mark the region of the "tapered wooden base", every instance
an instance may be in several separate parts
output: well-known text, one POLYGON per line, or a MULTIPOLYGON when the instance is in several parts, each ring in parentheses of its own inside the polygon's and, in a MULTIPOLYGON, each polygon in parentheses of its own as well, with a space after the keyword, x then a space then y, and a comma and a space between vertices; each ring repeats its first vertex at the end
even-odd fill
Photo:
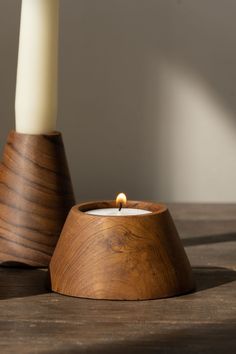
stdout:
POLYGON ((14 266, 19 265, 23 266, 44 267, 48 266, 51 257, 65 220, 70 209, 75 202, 61 134, 57 132, 43 135, 36 135, 22 134, 12 131, 9 135, 5 148, 2 162, 0 166, 0 265, 5 266, 14 266))
POLYGON ((194 282, 190 265, 172 219, 167 209, 164 205, 145 202, 128 202, 127 207, 151 210, 151 214, 132 216, 96 216, 85 214, 87 210, 110 207, 115 207, 115 203, 110 201, 81 204, 73 207, 67 219, 49 266, 52 290, 62 294, 80 297, 99 299, 126 300, 141 300, 168 297, 189 292, 194 289, 194 282))

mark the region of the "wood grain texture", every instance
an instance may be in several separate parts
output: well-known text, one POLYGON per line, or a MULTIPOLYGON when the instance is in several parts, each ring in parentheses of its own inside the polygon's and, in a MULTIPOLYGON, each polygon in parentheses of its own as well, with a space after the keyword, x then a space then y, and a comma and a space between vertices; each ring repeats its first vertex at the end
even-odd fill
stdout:
POLYGON ((73 296, 98 299, 129 300, 141 300, 168 297, 189 292, 195 288, 190 265, 172 219, 166 207, 162 205, 146 202, 139 202, 129 201, 126 207, 150 210, 151 214, 132 216, 109 217, 88 215, 84 211, 115 206, 113 200, 104 202, 94 202, 77 205, 72 208, 65 225, 50 263, 50 273, 52 285, 52 290, 64 294, 73 296))
POLYGON ((67 354, 77 353, 96 354, 132 353, 139 354, 209 354, 236 353, 236 308, 235 304, 236 284, 236 238, 229 240, 228 233, 236 234, 236 205, 177 205, 169 208, 181 237, 186 243, 186 250, 191 263, 196 281, 196 292, 177 297, 147 301, 100 301, 68 297, 55 293, 50 293, 45 286, 46 278, 46 271, 39 269, 29 269, 0 268, 0 354, 56 353, 67 354))
POLYGON ((9 135, 5 148, 2 162, 0 166, 0 264, 5 266, 20 265, 24 265, 36 267, 47 267, 53 251, 68 213, 71 207, 74 203, 74 197, 61 134, 56 132, 44 135, 38 135, 20 134, 13 131, 9 135))

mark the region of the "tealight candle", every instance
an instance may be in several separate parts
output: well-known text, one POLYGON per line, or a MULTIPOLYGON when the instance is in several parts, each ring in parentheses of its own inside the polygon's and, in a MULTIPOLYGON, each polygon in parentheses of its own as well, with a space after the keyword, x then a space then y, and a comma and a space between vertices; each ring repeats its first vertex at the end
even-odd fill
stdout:
POLYGON ((97 209, 91 210, 86 212, 86 214, 104 216, 120 216, 139 215, 143 215, 151 213, 150 211, 145 210, 141 209, 129 208, 125 208, 119 211, 117 208, 105 208, 103 209, 97 209))
POLYGON ((126 196, 124 193, 120 193, 116 198, 116 202, 117 208, 107 208, 95 209, 87 211, 86 214, 101 216, 128 216, 141 215, 150 214, 151 212, 147 210, 142 209, 130 208, 125 208, 125 207, 127 200, 126 196))

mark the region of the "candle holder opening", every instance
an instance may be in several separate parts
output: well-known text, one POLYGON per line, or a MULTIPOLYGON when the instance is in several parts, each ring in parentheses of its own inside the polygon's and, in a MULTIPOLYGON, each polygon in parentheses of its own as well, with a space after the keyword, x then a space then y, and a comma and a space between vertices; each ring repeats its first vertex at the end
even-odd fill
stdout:
MULTIPOLYGON (((138 201, 134 201, 131 200, 127 201, 126 205, 123 209, 127 208, 136 209, 140 209, 149 211, 151 214, 157 214, 162 212, 166 210, 168 208, 163 204, 157 204, 152 202, 138 201)), ((118 208, 115 200, 109 200, 107 201, 93 201, 79 204, 77 207, 79 212, 84 213, 85 213, 94 209, 99 209, 118 208)), ((143 215, 138 215, 139 217, 143 215)), ((135 216, 137 215, 132 215, 135 216)))

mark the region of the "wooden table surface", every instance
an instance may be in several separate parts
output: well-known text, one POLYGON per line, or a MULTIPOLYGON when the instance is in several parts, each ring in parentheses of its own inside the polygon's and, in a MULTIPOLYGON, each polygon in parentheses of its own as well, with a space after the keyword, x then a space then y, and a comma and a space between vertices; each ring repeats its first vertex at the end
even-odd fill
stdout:
POLYGON ((180 205, 170 205, 170 210, 174 218, 194 271, 197 284, 197 292, 187 295, 168 299, 136 302, 131 301, 101 301, 73 298, 51 293, 45 288, 46 270, 8 269, 0 268, 0 353, 141 353, 215 353, 236 353, 236 205, 180 205))

